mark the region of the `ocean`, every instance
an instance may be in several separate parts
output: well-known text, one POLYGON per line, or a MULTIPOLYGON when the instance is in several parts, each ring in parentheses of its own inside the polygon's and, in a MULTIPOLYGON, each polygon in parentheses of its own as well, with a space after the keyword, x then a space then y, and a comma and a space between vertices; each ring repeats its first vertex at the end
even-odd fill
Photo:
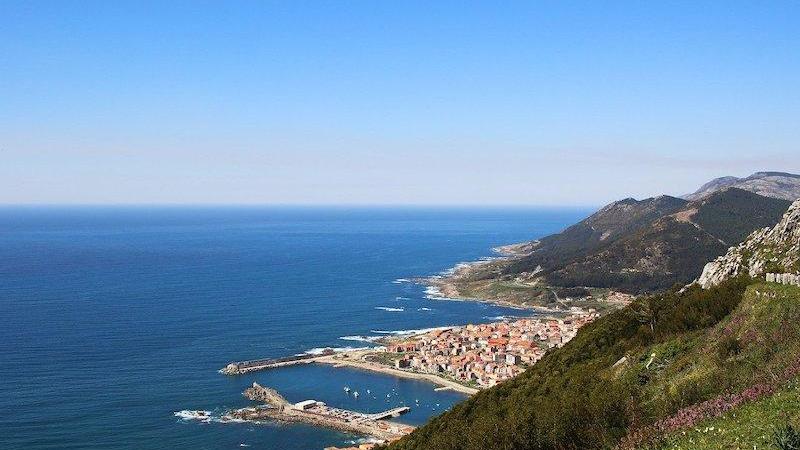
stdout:
POLYGON ((184 410, 209 410, 216 416, 225 410, 251 404, 240 393, 254 381, 277 389, 291 401, 315 399, 340 407, 373 413, 406 403, 413 410, 396 421, 419 425, 465 398, 461 394, 435 391, 432 384, 349 369, 307 364, 229 378, 216 372, 230 361, 299 354, 327 347, 358 347, 370 345, 361 338, 399 331, 489 321, 525 313, 482 303, 427 299, 423 287, 402 280, 439 273, 459 262, 491 256, 491 247, 540 237, 557 231, 589 214, 584 209, 192 207, 4 207, 0 208, 0 413, 0 449, 100 448, 105 449, 217 449, 250 447, 256 449, 315 449, 358 442, 364 437, 305 425, 196 422, 174 415, 184 410), (358 400, 342 391, 346 385, 362 392, 358 400))

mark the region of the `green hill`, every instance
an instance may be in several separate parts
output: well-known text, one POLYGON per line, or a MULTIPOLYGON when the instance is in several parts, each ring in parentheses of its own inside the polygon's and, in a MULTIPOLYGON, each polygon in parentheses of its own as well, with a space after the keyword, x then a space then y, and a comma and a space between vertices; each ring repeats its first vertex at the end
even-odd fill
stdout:
MULTIPOLYGON (((789 389, 800 372, 800 288, 756 282, 741 276, 707 290, 694 286, 682 292, 673 291, 637 299, 634 303, 583 328, 576 338, 560 349, 552 351, 521 376, 478 394, 431 421, 391 447, 397 449, 575 449, 608 448, 622 444, 627 448, 681 444, 682 431, 691 430, 731 408, 754 407, 789 389), (660 441, 665 435, 674 441, 660 441)), ((774 426, 796 419, 795 415, 781 419, 774 426)))
MULTIPOLYGON (((707 262, 725 253, 728 248, 741 242, 754 230, 776 224, 792 202, 785 200, 764 197, 741 189, 731 188, 716 193, 697 201, 683 204, 677 209, 677 202, 668 202, 669 207, 651 208, 651 214, 637 215, 650 220, 637 220, 629 222, 601 244, 591 239, 584 240, 585 244, 575 249, 583 236, 570 230, 594 227, 592 217, 560 234, 558 238, 543 239, 541 249, 510 263, 502 273, 510 276, 535 270, 549 285, 564 287, 586 286, 615 289, 631 293, 640 293, 666 289, 677 283, 684 284, 696 279, 707 262), (568 251, 561 251, 558 246, 551 248, 550 241, 560 243, 566 240, 571 243, 568 251)), ((612 207, 613 212, 601 214, 608 222, 608 215, 628 215, 624 211, 612 207)))

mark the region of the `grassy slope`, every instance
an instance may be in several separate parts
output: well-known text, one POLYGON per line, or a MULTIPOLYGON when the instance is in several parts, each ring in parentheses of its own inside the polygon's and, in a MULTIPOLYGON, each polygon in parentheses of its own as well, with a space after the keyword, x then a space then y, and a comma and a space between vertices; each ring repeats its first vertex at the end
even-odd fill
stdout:
MULTIPOLYGON (((770 284, 761 284, 749 287, 746 303, 726 320, 710 336, 718 342, 725 342, 725 332, 744 343, 740 353, 729 357, 733 379, 748 379, 748 374, 760 370, 766 379, 772 374, 779 374, 779 368, 795 360, 800 352, 800 326, 796 323, 800 315, 800 288, 770 284)), ((707 449, 770 448, 770 439, 776 427, 788 423, 800 427, 800 381, 796 378, 784 384, 779 392, 766 398, 743 405, 719 417, 704 421, 693 427, 673 433, 660 442, 657 448, 670 449, 707 449)), ((707 357, 694 362, 701 368, 712 364, 707 357)))
POLYGON ((581 330, 578 337, 563 348, 550 353, 539 363, 520 377, 481 393, 457 406, 399 442, 394 448, 411 449, 535 449, 603 448, 616 445, 630 430, 644 427, 681 409, 728 392, 738 392, 755 383, 771 380, 787 366, 800 358, 800 294, 797 288, 760 284, 746 288, 745 280, 736 280, 709 291, 691 290, 686 293, 648 297, 621 311, 611 314, 581 330))
POLYGON ((672 450, 765 449, 776 449, 770 442, 776 427, 789 423, 796 427, 800 426, 800 380, 795 379, 787 384, 781 391, 773 395, 740 407, 720 417, 706 420, 691 428, 674 433, 666 437, 652 448, 656 449, 672 450))

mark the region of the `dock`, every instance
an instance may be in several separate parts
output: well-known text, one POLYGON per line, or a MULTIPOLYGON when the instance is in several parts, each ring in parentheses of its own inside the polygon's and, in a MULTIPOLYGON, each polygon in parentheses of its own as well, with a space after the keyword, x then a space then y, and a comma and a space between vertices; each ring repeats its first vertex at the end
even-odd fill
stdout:
POLYGON ((365 415, 370 420, 380 420, 397 417, 410 411, 410 407, 406 406, 403 406, 395 408, 379 413, 365 415))
POLYGON ((238 375, 247 373, 257 371, 299 364, 304 364, 311 363, 320 358, 333 355, 335 352, 329 348, 318 354, 299 355, 279 358, 249 360, 229 363, 227 366, 219 371, 226 375, 238 375))
POLYGON ((247 398, 262 403, 258 406, 239 409, 227 413, 222 420, 242 420, 251 421, 274 420, 286 422, 298 422, 368 435, 381 439, 389 441, 397 439, 413 431, 415 427, 389 421, 385 419, 397 417, 409 411, 409 407, 403 406, 377 413, 365 413, 332 407, 315 400, 307 400, 293 404, 288 402, 275 390, 254 383, 243 393, 247 398))

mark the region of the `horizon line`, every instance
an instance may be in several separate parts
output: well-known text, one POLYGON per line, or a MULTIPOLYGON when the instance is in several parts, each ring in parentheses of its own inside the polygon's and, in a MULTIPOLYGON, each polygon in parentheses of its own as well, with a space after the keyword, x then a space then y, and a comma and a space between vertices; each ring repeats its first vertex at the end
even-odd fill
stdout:
POLYGON ((597 204, 546 204, 524 203, 479 203, 475 204, 461 203, 328 203, 242 203, 202 202, 190 203, 168 202, 104 203, 96 202, 76 203, 48 203, 42 202, 40 203, 0 203, 0 208, 101 208, 105 207, 112 208, 145 208, 149 207, 162 208, 209 208, 213 207, 234 208, 328 208, 350 208, 355 209, 378 208, 483 208, 491 209, 498 208, 517 208, 521 209, 534 208, 549 208, 554 209, 577 208, 597 208, 597 204))

